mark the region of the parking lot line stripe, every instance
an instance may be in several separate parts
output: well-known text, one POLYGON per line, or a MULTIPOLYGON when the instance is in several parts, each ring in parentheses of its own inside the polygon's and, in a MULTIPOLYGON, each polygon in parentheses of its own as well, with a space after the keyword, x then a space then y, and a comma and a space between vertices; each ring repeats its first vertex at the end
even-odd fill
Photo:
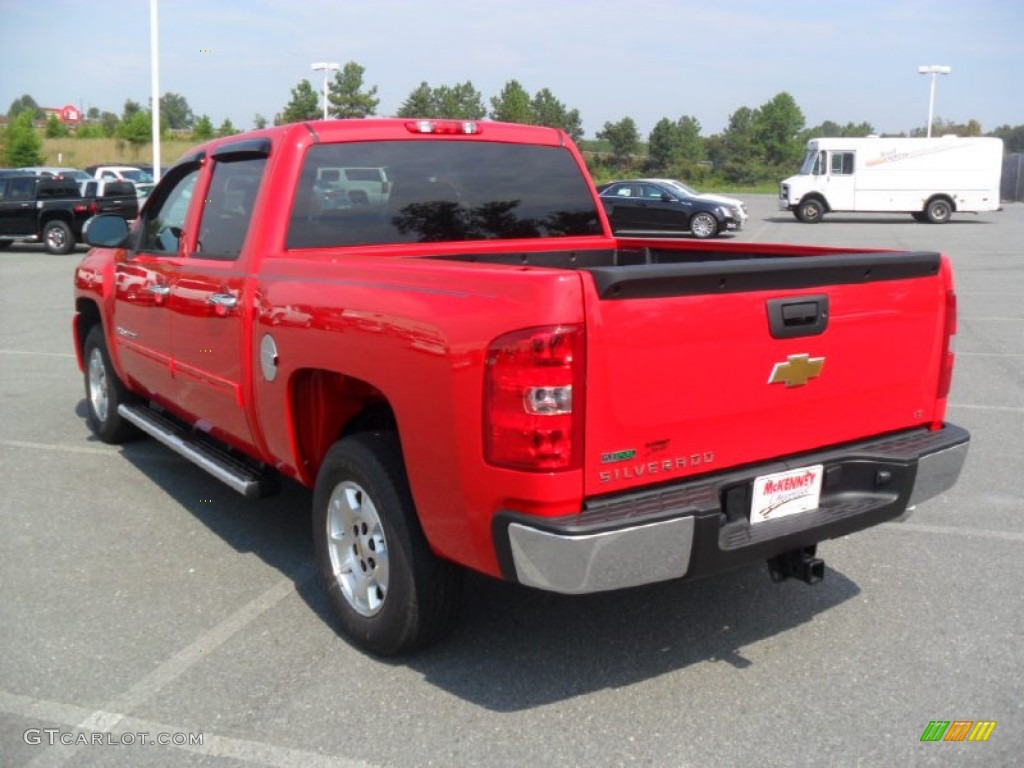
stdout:
POLYGON ((957 350, 955 355, 958 357, 966 356, 971 357, 985 357, 1008 358, 1024 358, 1024 353, 1006 353, 1002 352, 998 353, 988 352, 983 352, 961 351, 957 350))
POLYGON ((1010 406, 1004 406, 977 404, 971 404, 950 402, 949 405, 950 408, 959 408, 973 410, 983 410, 1004 412, 1017 413, 1024 413, 1024 407, 1010 406))
POLYGON ((915 523, 911 522, 894 522, 884 524, 884 528, 889 531, 902 530, 913 532, 931 533, 970 538, 984 538, 1015 542, 1024 542, 1024 533, 1009 532, 953 526, 945 526, 915 523))
POLYGON ((76 445, 44 443, 18 440, 0 439, 0 446, 27 449, 99 455, 115 455, 119 452, 117 448, 112 446, 102 447, 98 446, 76 445))
POLYGON ((67 358, 75 358, 75 355, 71 353, 45 352, 41 351, 0 349, 0 354, 38 356, 45 356, 67 358))
MULTIPOLYGON (((128 716, 120 713, 130 711, 155 695, 163 688, 184 674, 196 664, 210 656, 206 652, 216 649, 277 604, 294 593, 314 577, 315 569, 313 563, 306 563, 290 578, 283 579, 236 611, 215 627, 202 635, 102 707, 75 724, 80 729, 102 732, 111 732, 122 727, 121 723, 128 716)), ((34 768, 59 766, 74 758, 79 746, 66 746, 59 750, 49 749, 30 763, 34 768)), ((300 762, 288 765, 304 765, 300 762)))
MULTIPOLYGON (((109 734, 119 737, 125 734, 146 734, 149 741, 155 741, 157 734, 188 734, 188 728, 161 723, 114 713, 102 713, 115 725, 104 730, 79 725, 88 715, 88 710, 72 705, 32 698, 0 690, 0 711, 16 717, 45 721, 72 729, 64 733, 84 730, 109 734)), ((214 757, 230 758, 244 762, 286 768, 299 768, 306 766, 329 768, 373 768, 368 763, 279 746, 263 742, 226 737, 202 732, 203 744, 180 744, 170 743, 165 746, 214 757)), ((31 765, 60 765, 62 751, 76 751, 73 747, 61 745, 62 749, 49 750, 32 761, 31 765)), ((138 748, 133 745, 123 745, 124 749, 138 748)))

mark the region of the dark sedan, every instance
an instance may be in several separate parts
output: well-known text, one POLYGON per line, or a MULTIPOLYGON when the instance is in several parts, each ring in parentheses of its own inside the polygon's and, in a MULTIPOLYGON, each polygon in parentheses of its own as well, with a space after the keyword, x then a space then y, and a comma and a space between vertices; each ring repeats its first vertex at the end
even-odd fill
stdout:
POLYGON ((720 202, 704 200, 688 196, 679 188, 671 184, 648 180, 626 180, 607 183, 597 188, 614 232, 621 235, 664 235, 689 231, 694 237, 702 239, 719 236, 722 232, 740 230, 742 223, 729 206, 720 202))

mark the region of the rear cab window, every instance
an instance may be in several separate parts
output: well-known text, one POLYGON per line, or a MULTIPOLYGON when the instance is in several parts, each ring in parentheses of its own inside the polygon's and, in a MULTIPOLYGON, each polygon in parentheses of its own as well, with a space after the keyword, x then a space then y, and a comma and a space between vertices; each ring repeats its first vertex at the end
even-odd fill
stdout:
POLYGON ((583 236, 601 234, 600 221, 589 187, 572 154, 566 148, 463 140, 402 140, 316 144, 307 151, 292 207, 286 245, 287 249, 341 247, 363 245, 583 236))

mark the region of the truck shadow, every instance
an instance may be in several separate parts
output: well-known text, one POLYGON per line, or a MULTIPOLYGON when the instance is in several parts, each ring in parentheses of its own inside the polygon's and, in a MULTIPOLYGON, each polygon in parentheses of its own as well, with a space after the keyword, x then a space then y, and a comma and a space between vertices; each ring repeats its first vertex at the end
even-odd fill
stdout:
MULTIPOLYGON (((560 596, 469 573, 463 611, 453 633, 436 645, 410 657, 383 661, 417 671, 425 682, 480 707, 499 712, 521 711, 607 689, 621 688, 702 662, 724 663, 740 671, 755 664, 743 649, 807 622, 859 594, 859 586, 842 574, 828 568, 825 580, 814 588, 792 581, 773 585, 763 564, 693 583, 671 582, 609 593, 581 596, 560 596)), ((287 480, 277 495, 248 501, 153 440, 144 439, 120 446, 123 457, 237 552, 254 554, 295 583, 298 595, 322 621, 337 630, 327 598, 314 575, 310 518, 311 492, 287 480)), ((828 543, 818 553, 828 562, 828 543)), ((75 409, 84 415, 84 400, 75 409)))
POLYGON ((575 597, 552 594, 474 576, 462 618, 451 638, 404 662, 431 683, 463 699, 490 710, 508 712, 529 709, 602 690, 622 688, 703 662, 724 663, 740 671, 755 664, 742 649, 809 621, 860 593, 859 586, 830 568, 823 582, 813 587, 790 581, 778 585, 771 583, 764 564, 693 583, 670 582, 611 593, 575 597))

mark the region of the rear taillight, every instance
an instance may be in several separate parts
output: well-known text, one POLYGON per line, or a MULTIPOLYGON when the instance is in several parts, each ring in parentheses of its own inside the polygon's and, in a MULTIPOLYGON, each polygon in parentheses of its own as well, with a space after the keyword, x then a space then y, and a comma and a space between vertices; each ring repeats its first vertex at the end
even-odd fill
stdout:
POLYGON ((507 334, 492 342, 487 351, 484 390, 484 451, 487 462, 499 466, 529 471, 555 471, 581 468, 582 464, 582 440, 584 391, 584 331, 581 325, 561 325, 526 329, 507 334))
POLYGON ((937 396, 940 400, 947 398, 950 391, 955 357, 954 344, 957 327, 957 302, 955 292, 949 289, 946 295, 946 305, 944 335, 944 352, 942 358, 937 396))

